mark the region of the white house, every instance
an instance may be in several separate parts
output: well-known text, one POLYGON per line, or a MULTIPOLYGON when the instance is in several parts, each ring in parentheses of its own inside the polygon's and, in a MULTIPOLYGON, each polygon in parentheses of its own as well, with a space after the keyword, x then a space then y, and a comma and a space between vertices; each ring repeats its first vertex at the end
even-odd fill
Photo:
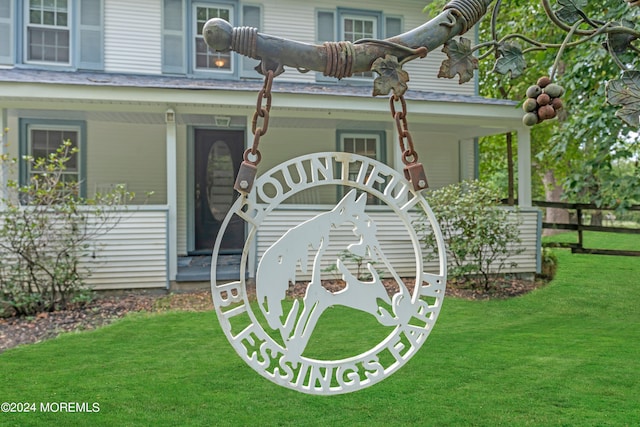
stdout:
MULTIPOLYGON (((288 0, 237 1, 225 0, 0 0, 0 125, 3 151, 15 157, 44 152, 57 146, 62 138, 70 138, 81 150, 74 170, 87 196, 118 183, 139 194, 154 190, 154 195, 143 205, 130 207, 115 230, 103 238, 91 283, 98 288, 164 287, 180 279, 179 268, 193 255, 210 253, 220 222, 233 196, 232 183, 245 148, 252 144, 251 124, 263 78, 253 68, 257 62, 234 54, 217 54, 207 49, 198 31, 209 18, 222 17, 236 26, 254 26, 261 32, 308 43, 390 37, 421 25, 429 18, 423 14, 424 0, 362 0, 311 2, 288 0)), ((539 214, 531 208, 529 134, 521 121, 521 113, 509 102, 480 98, 474 81, 466 84, 436 77, 444 56, 439 50, 404 66, 411 78, 406 96, 409 127, 432 189, 477 176, 477 137, 514 131, 518 136, 519 201, 524 220, 522 237, 527 250, 519 256, 516 272, 533 273, 539 268, 539 214)), ((261 172, 295 156, 321 151, 354 150, 376 158, 401 170, 403 166, 387 98, 371 96, 372 75, 364 74, 339 81, 316 73, 288 69, 275 79, 269 133, 262 138, 261 172)), ((308 215, 326 200, 301 200, 282 210, 283 221, 272 226, 286 228, 289 217, 308 215)), ((241 227, 230 234, 224 248, 231 254, 243 247, 245 232, 241 227)), ((257 239, 256 255, 268 239, 266 231, 263 240, 257 239)), ((19 173, 24 181, 30 172, 23 166, 19 173)))

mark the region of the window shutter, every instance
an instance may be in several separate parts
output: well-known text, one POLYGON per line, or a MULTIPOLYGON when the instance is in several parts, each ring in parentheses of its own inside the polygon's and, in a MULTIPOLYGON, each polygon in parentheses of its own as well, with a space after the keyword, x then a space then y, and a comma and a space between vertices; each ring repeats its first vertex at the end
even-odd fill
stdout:
POLYGON ((322 43, 328 41, 335 41, 336 38, 335 33, 335 19, 334 12, 326 11, 317 11, 317 42, 322 43))
POLYGON ((162 69, 163 73, 182 74, 186 74, 186 62, 185 55, 186 51, 184 13, 184 9, 183 0, 163 0, 163 7, 162 46, 162 69))
MULTIPOLYGON (((317 43, 321 44, 328 41, 336 41, 336 34, 335 13, 332 11, 324 11, 317 11, 316 20, 316 33, 317 43)), ((320 72, 316 72, 316 81, 321 82, 337 82, 338 80, 334 78, 325 76, 320 72)))
POLYGON ((14 60, 14 33, 13 24, 14 20, 13 15, 12 0, 0 0, 0 64, 13 64, 14 60))
POLYGON ((103 0, 81 0, 79 3, 80 8, 79 31, 78 44, 79 48, 78 57, 79 55, 78 68, 82 69, 99 70, 104 69, 104 37, 103 0))
POLYGON ((398 17, 385 17, 385 38, 388 38, 396 36, 402 33, 402 19, 398 17))
MULTIPOLYGON (((260 6, 248 5, 244 5, 242 8, 242 26, 257 28, 259 31, 261 27, 261 15, 262 11, 260 6)), ((260 61, 243 56, 241 60, 242 67, 241 70, 241 75, 244 77, 254 77, 258 78, 262 76, 254 69, 259 63, 260 61)))

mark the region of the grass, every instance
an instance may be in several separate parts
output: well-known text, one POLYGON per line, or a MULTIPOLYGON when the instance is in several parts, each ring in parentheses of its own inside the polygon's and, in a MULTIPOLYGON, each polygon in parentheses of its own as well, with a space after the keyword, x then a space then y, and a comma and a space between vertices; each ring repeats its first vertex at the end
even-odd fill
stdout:
MULTIPOLYGON (((424 346, 402 369, 381 383, 356 393, 327 397, 303 395, 271 384, 243 363, 224 338, 213 313, 172 313, 130 316, 110 326, 94 331, 62 335, 54 340, 10 350, 0 355, 0 402, 99 402, 100 413, 56 413, 0 414, 0 425, 197 425, 248 426, 259 425, 414 426, 619 426, 640 424, 640 309, 640 258, 575 255, 566 250, 557 250, 560 268, 554 282, 523 297, 498 301, 469 301, 447 298, 437 325, 424 346)), ((340 346, 340 336, 356 341, 353 316, 332 327, 323 322, 309 346, 317 352, 340 346)), ((617 236, 635 238, 640 248, 640 236, 617 236)))

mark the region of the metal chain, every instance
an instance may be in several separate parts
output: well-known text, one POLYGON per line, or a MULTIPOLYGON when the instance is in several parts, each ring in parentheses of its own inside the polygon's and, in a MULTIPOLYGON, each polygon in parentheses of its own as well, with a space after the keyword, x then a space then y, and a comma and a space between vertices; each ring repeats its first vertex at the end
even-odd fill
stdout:
POLYGON ((246 195, 250 192, 253 186, 257 172, 257 166, 260 162, 262 157, 259 148, 260 138, 266 134, 268 130, 271 105, 272 101, 272 95, 271 91, 274 77, 282 67, 277 67, 276 71, 270 70, 267 71, 263 61, 263 73, 265 77, 263 88, 259 91, 257 99, 256 108, 252 121, 252 131, 254 135, 253 145, 244 152, 243 159, 237 174, 234 188, 242 194, 246 195))
POLYGON ((418 162, 418 155, 415 150, 412 137, 408 129, 407 114, 407 108, 404 96, 393 93, 390 98, 390 107, 391 115, 395 120, 397 128, 399 145, 402 153, 402 160, 405 165, 404 170, 405 177, 412 185, 415 191, 420 191, 428 188, 427 178, 422 164, 418 162), (401 110, 396 110, 396 103, 400 102, 401 110))
POLYGON ((392 117, 395 119, 398 132, 399 145, 402 153, 402 160, 405 165, 417 163, 418 159, 418 156, 415 150, 412 137, 408 129, 406 100, 405 102, 404 96, 399 96, 392 94, 390 98, 390 108, 392 117), (396 102, 400 103, 402 110, 398 111, 396 109, 396 102))
POLYGON ((274 77, 275 74, 273 70, 268 70, 265 76, 263 88, 259 91, 257 99, 256 108, 252 121, 252 133, 254 134, 254 138, 252 147, 246 150, 244 154, 244 160, 256 166, 258 165, 261 160, 261 154, 258 148, 260 142, 260 138, 267 133, 269 124, 269 117, 272 101, 272 95, 271 91, 274 77), (257 125, 261 118, 262 120, 261 125, 257 125), (253 155, 253 160, 249 157, 253 155))

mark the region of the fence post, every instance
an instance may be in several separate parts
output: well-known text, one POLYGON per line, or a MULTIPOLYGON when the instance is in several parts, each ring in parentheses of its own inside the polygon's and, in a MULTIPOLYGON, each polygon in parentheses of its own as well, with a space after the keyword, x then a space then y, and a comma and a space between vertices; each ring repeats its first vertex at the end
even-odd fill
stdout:
POLYGON ((581 251, 583 248, 583 232, 582 213, 582 209, 578 207, 579 208, 576 208, 577 217, 578 233, 578 246, 581 251))

